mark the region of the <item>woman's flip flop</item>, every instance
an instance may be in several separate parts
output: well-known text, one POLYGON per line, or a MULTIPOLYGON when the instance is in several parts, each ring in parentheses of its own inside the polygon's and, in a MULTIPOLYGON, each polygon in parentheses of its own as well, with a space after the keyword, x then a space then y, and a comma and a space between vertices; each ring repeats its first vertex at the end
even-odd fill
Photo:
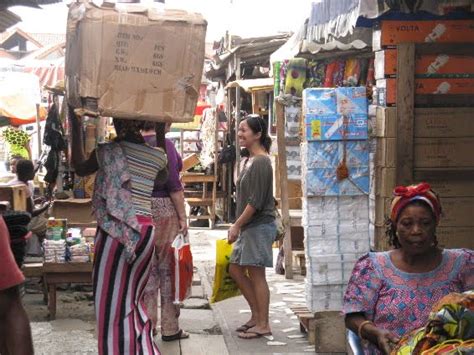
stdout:
POLYGON ((189 334, 180 329, 179 332, 174 335, 168 336, 162 336, 162 340, 165 342, 169 342, 183 339, 187 339, 191 336, 189 334))
POLYGON ((236 333, 237 332, 245 333, 246 332, 250 329, 256 326, 254 325, 250 326, 246 324, 245 324, 243 325, 242 325, 236 329, 236 333))
POLYGON ((253 339, 257 339, 263 337, 270 337, 272 336, 272 332, 263 333, 251 332, 241 332, 243 333, 239 333, 238 336, 239 338, 248 340, 253 339))

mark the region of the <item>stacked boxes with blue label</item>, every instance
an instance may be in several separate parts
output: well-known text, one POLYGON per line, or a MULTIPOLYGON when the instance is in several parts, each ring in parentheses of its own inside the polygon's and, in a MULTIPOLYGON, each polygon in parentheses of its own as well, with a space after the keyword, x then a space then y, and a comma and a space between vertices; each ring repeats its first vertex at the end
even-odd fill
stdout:
POLYGON ((338 311, 342 309, 343 296, 355 262, 359 258, 370 250, 369 231, 369 207, 370 171, 368 133, 367 123, 368 119, 366 93, 364 87, 328 89, 306 89, 303 94, 303 108, 305 116, 306 140, 302 145, 303 209, 303 225, 305 232, 306 274, 306 295, 308 308, 313 312, 324 311, 338 311), (338 179, 337 171, 342 167, 347 168, 348 178, 338 179))

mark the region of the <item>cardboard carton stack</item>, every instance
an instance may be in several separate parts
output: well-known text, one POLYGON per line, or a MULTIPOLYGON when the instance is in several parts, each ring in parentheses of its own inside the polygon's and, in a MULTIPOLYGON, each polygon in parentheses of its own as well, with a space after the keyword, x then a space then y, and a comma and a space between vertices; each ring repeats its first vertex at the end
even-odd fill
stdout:
MULTIPOLYGON (((474 120, 474 109, 461 107, 437 108, 415 107, 415 115, 413 144, 414 164, 414 179, 416 183, 422 179, 430 183, 435 191, 441 196, 444 215, 437 233, 440 246, 452 248, 463 247, 474 248, 474 220, 471 213, 474 208, 474 183, 464 172, 474 170, 474 120), (423 172, 425 177, 419 178, 423 172)), ((375 97, 376 109, 376 126, 375 130, 376 150, 374 165, 374 187, 371 193, 371 205, 375 205, 375 216, 371 219, 375 226, 376 249, 388 249, 385 234, 385 222, 389 212, 392 192, 397 183, 397 137, 396 85, 397 71, 397 52, 396 45, 404 42, 421 43, 435 42, 453 45, 474 42, 474 20, 439 21, 382 21, 378 30, 374 32, 375 70, 377 85, 375 97)), ((474 58, 467 55, 452 55, 448 53, 422 54, 415 52, 415 95, 426 94, 450 94, 461 95, 474 93, 474 58)))
POLYGON ((305 233, 306 273, 306 288, 307 306, 312 312, 341 310, 344 291, 356 260, 370 250, 369 239, 369 144, 367 138, 367 106, 366 91, 364 87, 353 87, 349 88, 306 89, 303 94, 303 108, 305 119, 306 139, 302 146, 303 204, 303 226, 305 233), (346 170, 347 174, 341 177, 340 170, 346 170))
MULTIPOLYGON (((379 106, 395 106, 396 99, 397 52, 395 48, 397 44, 410 42, 417 43, 472 43, 474 39, 474 20, 437 20, 433 21, 382 21, 373 36, 373 48, 375 52, 375 75, 377 86, 375 101, 379 106)), ((443 53, 435 54, 417 55, 415 63, 416 72, 415 89, 416 94, 474 94, 474 58, 460 55, 451 55, 443 53)))
MULTIPOLYGON (((474 208, 474 184, 472 180, 463 176, 463 170, 474 169, 474 157, 472 153, 474 146, 474 108, 419 108, 415 110, 414 159, 415 179, 416 172, 428 169, 450 170, 459 171, 454 177, 450 175, 443 179, 435 178, 425 179, 440 196, 443 208, 443 216, 440 227, 437 232, 438 239, 442 247, 456 248, 460 247, 473 248, 474 244, 472 237, 474 230, 474 220, 471 215, 474 208)), ((396 162, 396 108, 387 108, 377 107, 377 150, 375 160, 375 202, 376 206, 375 221, 375 228, 376 240, 384 240, 384 229, 385 219, 389 212, 393 188, 395 187, 397 167, 396 162)), ((376 248, 387 248, 386 244, 380 243, 376 248)))
POLYGON ((178 10, 161 10, 142 4, 118 4, 114 7, 99 7, 92 3, 72 3, 68 14, 66 53, 66 78, 68 103, 75 108, 109 117, 129 118, 176 122, 189 122, 193 120, 201 82, 204 61, 205 36, 207 23, 201 15, 178 10))

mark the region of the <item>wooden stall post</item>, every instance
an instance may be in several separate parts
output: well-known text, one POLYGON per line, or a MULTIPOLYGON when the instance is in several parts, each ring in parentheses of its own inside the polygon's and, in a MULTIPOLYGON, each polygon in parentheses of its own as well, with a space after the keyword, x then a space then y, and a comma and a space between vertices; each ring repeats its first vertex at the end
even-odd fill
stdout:
POLYGON ((289 205, 288 184, 287 159, 286 153, 285 130, 284 105, 276 101, 276 112, 277 134, 278 156, 279 169, 278 173, 280 177, 281 212, 283 223, 285 227, 285 235, 283 243, 285 263, 285 277, 288 279, 293 279, 293 255, 292 248, 291 229, 289 205))
POLYGON ((41 156, 42 150, 41 128, 40 121, 40 104, 36 104, 36 123, 37 129, 38 147, 38 158, 42 157, 41 156))
MULTIPOLYGON (((240 121, 241 97, 240 87, 238 84, 235 89, 236 90, 235 95, 235 137, 236 159, 237 177, 240 173, 240 148, 238 134, 240 121)), ((236 71, 236 80, 240 80, 241 76, 240 64, 240 60, 239 56, 235 55, 236 71)))
POLYGON ((396 180, 397 185, 408 185, 413 183, 414 153, 414 117, 415 83, 415 43, 403 43, 398 45, 397 62, 397 97, 396 101, 397 135, 397 156, 396 163, 397 167, 396 180))

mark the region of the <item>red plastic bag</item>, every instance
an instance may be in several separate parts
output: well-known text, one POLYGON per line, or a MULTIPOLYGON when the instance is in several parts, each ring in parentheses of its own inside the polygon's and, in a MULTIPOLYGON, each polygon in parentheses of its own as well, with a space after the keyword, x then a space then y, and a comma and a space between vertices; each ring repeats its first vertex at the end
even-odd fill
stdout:
POLYGON ((191 289, 193 277, 193 260, 188 237, 181 234, 179 234, 172 243, 171 250, 172 255, 171 260, 171 268, 172 290, 175 304, 182 303, 185 299, 189 297, 191 289))

